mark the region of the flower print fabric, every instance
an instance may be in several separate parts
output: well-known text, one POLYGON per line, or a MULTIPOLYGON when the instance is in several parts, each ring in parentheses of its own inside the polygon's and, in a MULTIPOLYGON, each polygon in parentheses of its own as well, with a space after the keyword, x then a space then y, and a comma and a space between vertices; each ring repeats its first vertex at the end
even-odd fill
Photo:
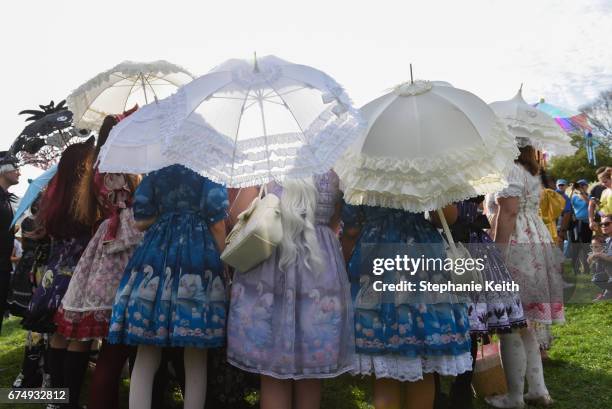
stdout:
POLYGON ((105 174, 96 172, 94 182, 97 197, 106 218, 100 225, 80 259, 77 265, 62 304, 55 317, 58 332, 69 339, 86 340, 107 337, 113 301, 124 270, 136 246, 142 240, 143 234, 136 229, 132 210, 130 206, 130 191, 124 174, 105 174))
POLYGON ((86 235, 74 238, 53 239, 49 253, 47 265, 41 279, 40 285, 36 288, 22 324, 25 329, 41 333, 52 333, 56 331, 56 326, 54 322, 54 317, 66 292, 75 268, 89 241, 90 236, 86 235))
POLYGON ((135 220, 157 219, 147 231, 140 246, 136 249, 125 270, 114 301, 108 340, 112 343, 145 344, 165 346, 216 347, 223 346, 225 342, 226 296, 222 262, 209 227, 225 218, 228 202, 225 188, 180 165, 172 165, 147 175, 136 189, 133 208, 135 220))
MULTIPOLYGON (((242 369, 282 379, 326 378, 334 377, 351 369, 353 363, 354 341, 349 283, 338 239, 329 226, 330 220, 340 199, 339 182, 337 175, 332 171, 314 177, 318 195, 315 215, 316 219, 315 230, 325 267, 320 271, 314 272, 305 266, 298 254, 298 262, 286 272, 280 270, 279 265, 280 254, 276 249, 271 257, 248 272, 235 274, 232 290, 230 312, 228 322, 228 362, 242 369)), ((282 190, 278 185, 273 184, 267 191, 282 196, 282 190)))
POLYGON ((539 176, 532 175, 520 165, 514 164, 508 177, 509 186, 495 195, 496 199, 508 197, 516 197, 519 201, 519 210, 517 214, 515 231, 511 236, 505 257, 507 266, 513 279, 520 287, 520 296, 522 301, 525 317, 530 321, 535 323, 548 324, 564 322, 563 299, 563 283, 561 273, 562 254, 553 242, 550 234, 539 214, 541 183, 539 176))
MULTIPOLYGON (((423 378, 424 373, 436 372, 442 375, 454 376, 472 369, 472 360, 470 352, 469 323, 466 304, 458 303, 455 297, 447 296, 435 301, 433 296, 406 292, 399 292, 391 294, 374 291, 372 282, 379 279, 390 282, 397 282, 410 277, 398 277, 394 271, 385 272, 382 276, 374 276, 371 267, 365 260, 382 255, 386 257, 395 256, 398 245, 412 258, 427 257, 444 259, 446 255, 440 233, 420 214, 410 213, 402 210, 377 207, 344 205, 342 218, 345 230, 360 226, 360 234, 348 264, 355 310, 355 334, 357 355, 354 374, 374 375, 378 378, 391 378, 402 381, 415 381, 423 378)), ((439 271, 418 271, 413 277, 431 282, 445 282, 451 278, 446 273, 439 271)))

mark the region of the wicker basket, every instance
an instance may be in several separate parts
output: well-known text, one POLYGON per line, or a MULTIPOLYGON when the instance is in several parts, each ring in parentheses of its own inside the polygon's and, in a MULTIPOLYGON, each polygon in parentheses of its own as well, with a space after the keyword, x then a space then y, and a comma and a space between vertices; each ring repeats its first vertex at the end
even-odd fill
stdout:
POLYGON ((495 395, 507 394, 507 386, 505 374, 502 365, 501 358, 499 352, 499 343, 492 343, 481 347, 477 355, 475 367, 472 381, 472 385, 477 397, 482 398, 495 395))

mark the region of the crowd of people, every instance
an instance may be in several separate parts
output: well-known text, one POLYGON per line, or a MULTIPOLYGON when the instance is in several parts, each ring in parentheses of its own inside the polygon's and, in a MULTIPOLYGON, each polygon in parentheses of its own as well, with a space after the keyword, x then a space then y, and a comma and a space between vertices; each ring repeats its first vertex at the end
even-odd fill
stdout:
MULTIPOLYGON (((604 265, 605 253, 604 249, 608 246, 604 217, 612 212, 610 191, 612 167, 601 167, 596 170, 597 181, 591 184, 585 178, 569 184, 566 179, 557 179, 554 191, 564 199, 557 199, 557 204, 550 204, 551 208, 556 206, 559 217, 553 220, 556 232, 553 236, 563 250, 565 257, 572 260, 572 265, 576 273, 593 273, 593 282, 601 291, 593 301, 609 300, 611 296, 609 291, 610 287, 604 265)), ((550 199, 552 203, 556 199, 550 199)))
MULTIPOLYGON (((6 307, 22 319, 21 326, 29 331, 22 370, 14 386, 69 388, 70 402, 52 407, 78 408, 81 395, 87 395, 88 408, 119 408, 119 387, 127 361, 130 379, 129 408, 161 407, 169 378, 174 375, 181 387, 185 408, 248 408, 244 395, 258 389, 261 408, 319 408, 323 380, 347 373, 374 378, 374 407, 379 408, 472 408, 472 379, 478 344, 498 335, 508 394, 486 398, 493 408, 523 408, 528 401, 548 406, 553 403, 545 383, 541 352, 550 346, 550 325, 564 322, 562 263, 563 242, 592 243, 593 250, 587 257, 603 299, 609 299, 612 221, 611 168, 597 169, 598 184, 589 190, 586 179, 569 185, 561 178, 552 187, 530 144, 520 145, 520 155, 506 177, 509 185, 501 192, 448 205, 442 212, 456 240, 464 244, 473 257, 487 257, 483 278, 492 282, 516 281, 521 292, 501 291, 473 294, 467 302, 451 295, 434 298, 405 295, 390 297, 372 291, 371 272, 362 263, 389 244, 413 242, 432 245, 418 248, 433 257, 446 257, 440 216, 379 207, 344 204, 337 175, 332 171, 309 178, 268 183, 267 193, 279 196, 284 239, 267 260, 245 272, 233 271, 220 260, 228 234, 240 215, 260 193, 258 188, 228 189, 178 164, 143 175, 101 173, 94 163, 112 128, 128 114, 106 116, 96 138, 72 145, 63 152, 56 175, 20 223, 22 254, 11 275, 15 228, 10 227, 15 199, 7 190, 19 180, 18 161, 6 154, 0 160, 0 273, 1 321, 6 307), (87 392, 81 393, 93 345, 101 343, 87 392), (449 396, 442 395, 439 376, 455 376, 449 396)), ((438 270, 417 273, 432 281, 452 280, 449 272, 438 270)), ((411 246, 411 257, 422 256, 411 246)))

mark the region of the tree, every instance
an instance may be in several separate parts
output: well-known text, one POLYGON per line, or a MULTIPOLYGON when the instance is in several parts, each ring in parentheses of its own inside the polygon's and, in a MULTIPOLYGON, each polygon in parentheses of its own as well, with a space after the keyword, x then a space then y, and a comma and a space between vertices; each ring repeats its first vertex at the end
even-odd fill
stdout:
POLYGON ((600 92, 599 96, 591 102, 580 107, 580 111, 586 114, 594 128, 594 134, 597 134, 603 138, 609 145, 612 140, 612 88, 605 91, 600 92))
POLYGON ((602 166, 612 166, 612 153, 609 147, 602 144, 596 148, 597 165, 593 165, 588 162, 587 154, 584 142, 584 137, 579 134, 575 134, 570 136, 572 137, 572 145, 578 147, 577 152, 572 156, 567 156, 553 157, 550 162, 547 170, 554 179, 565 178, 569 183, 574 182, 580 179, 585 179, 590 182, 595 181, 596 177, 595 170, 602 166))

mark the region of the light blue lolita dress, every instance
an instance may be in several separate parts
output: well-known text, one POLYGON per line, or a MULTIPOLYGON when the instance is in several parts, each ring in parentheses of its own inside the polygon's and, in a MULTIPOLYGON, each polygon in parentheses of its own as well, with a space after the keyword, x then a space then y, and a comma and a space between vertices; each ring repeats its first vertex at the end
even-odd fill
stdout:
MULTIPOLYGON (((308 269, 299 255, 297 263, 286 271, 279 269, 279 253, 276 249, 271 257, 248 272, 235 274, 232 286, 230 311, 228 321, 228 362, 241 369, 283 379, 330 378, 351 370, 354 358, 353 314, 348 278, 338 239, 328 224, 341 199, 338 176, 331 171, 325 174, 315 176, 315 185, 318 191, 315 232, 322 254, 323 266, 319 272, 308 269)), ((275 183, 267 190, 282 197, 282 189, 275 183)))
POLYGON ((342 218, 345 230, 360 226, 361 232, 348 265, 355 311, 356 360, 354 374, 374 375, 378 378, 391 378, 401 381, 416 381, 422 379, 424 373, 436 372, 442 375, 454 376, 472 369, 472 361, 470 350, 469 323, 466 304, 458 303, 456 297, 447 294, 437 295, 404 291, 396 292, 384 292, 374 291, 373 282, 378 280, 388 284, 411 280, 417 286, 419 281, 444 282, 450 279, 449 273, 432 269, 428 271, 419 270, 413 276, 393 269, 378 275, 373 275, 373 258, 393 258, 399 251, 413 258, 427 257, 444 259, 446 255, 441 235, 422 215, 401 210, 378 207, 344 205, 342 218))
POLYGON ((133 208, 135 219, 140 220, 157 217, 156 221, 147 231, 141 244, 135 251, 127 266, 115 297, 108 339, 110 343, 145 344, 164 346, 219 347, 225 344, 226 302, 226 292, 223 277, 223 266, 209 227, 225 218, 228 202, 225 188, 180 165, 172 165, 147 175, 136 190, 133 208))

